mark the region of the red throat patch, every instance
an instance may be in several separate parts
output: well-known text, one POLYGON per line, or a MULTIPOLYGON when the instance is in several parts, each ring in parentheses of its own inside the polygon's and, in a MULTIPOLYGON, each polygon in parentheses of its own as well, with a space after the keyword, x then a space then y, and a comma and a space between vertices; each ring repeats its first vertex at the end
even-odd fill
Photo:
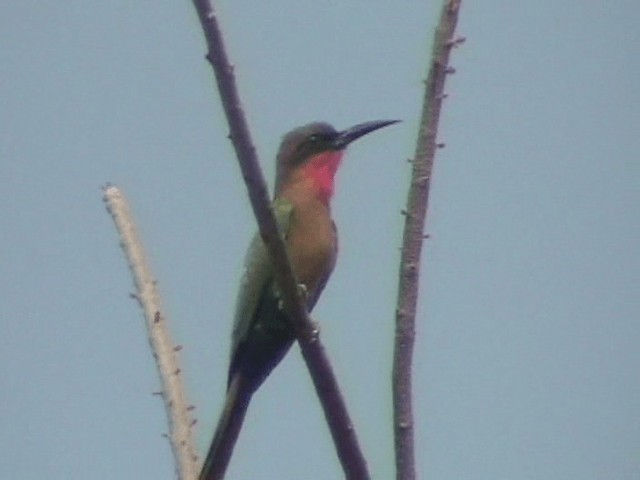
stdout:
POLYGON ((318 154, 311 158, 302 169, 304 176, 312 178, 316 189, 316 194, 324 203, 328 204, 334 192, 334 177, 343 157, 344 151, 327 151, 318 154))

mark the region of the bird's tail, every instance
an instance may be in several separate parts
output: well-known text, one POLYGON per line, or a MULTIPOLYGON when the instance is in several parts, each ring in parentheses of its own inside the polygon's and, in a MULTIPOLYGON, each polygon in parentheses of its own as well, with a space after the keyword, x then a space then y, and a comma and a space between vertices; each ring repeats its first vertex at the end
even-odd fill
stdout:
POLYGON ((199 480, 222 480, 228 465, 237 439, 252 395, 254 390, 242 374, 237 374, 229 385, 224 405, 214 435, 212 442, 202 467, 199 480))

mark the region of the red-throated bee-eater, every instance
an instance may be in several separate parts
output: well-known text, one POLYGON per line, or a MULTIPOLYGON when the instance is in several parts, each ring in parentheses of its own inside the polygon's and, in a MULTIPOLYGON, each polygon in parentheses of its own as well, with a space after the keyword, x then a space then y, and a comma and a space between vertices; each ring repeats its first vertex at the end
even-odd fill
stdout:
MULTIPOLYGON (((336 228, 331 216, 330 202, 334 191, 334 178, 347 146, 355 140, 369 133, 397 122, 396 120, 366 122, 339 132, 329 124, 318 122, 294 129, 284 136, 278 154, 274 201, 274 210, 280 231, 284 238, 295 277, 306 293, 306 305, 309 311, 314 307, 335 265, 337 253, 337 239, 336 228)), ((253 394, 288 351, 296 337, 281 304, 272 271, 271 260, 259 234, 255 236, 249 248, 245 262, 245 271, 238 296, 232 336, 231 356, 225 403, 209 450, 200 475, 200 480, 222 480, 234 443, 226 441, 229 435, 238 433, 253 394)))

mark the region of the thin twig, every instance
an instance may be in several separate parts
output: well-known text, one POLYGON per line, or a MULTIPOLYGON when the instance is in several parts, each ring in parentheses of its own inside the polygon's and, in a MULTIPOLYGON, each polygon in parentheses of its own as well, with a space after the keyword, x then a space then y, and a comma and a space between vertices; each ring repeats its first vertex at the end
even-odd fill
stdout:
POLYGON ((207 58, 213 67, 221 99, 231 132, 231 140, 235 149, 261 235, 266 245, 273 263, 275 278, 282 296, 284 308, 292 322, 298 341, 324 411, 346 478, 357 480, 365 480, 370 478, 365 461, 334 374, 322 345, 310 319, 297 285, 283 240, 279 234, 266 186, 243 112, 235 82, 233 69, 229 62, 225 49, 222 36, 212 4, 209 0, 193 0, 203 28, 208 48, 207 58))
POLYGON ((439 23, 434 36, 432 55, 424 93, 422 116, 415 155, 412 162, 412 177, 407 202, 400 267, 398 299, 396 313, 396 328, 393 373, 394 430, 395 436, 396 480, 412 480, 416 479, 414 444, 414 429, 412 399, 412 361, 415 332, 415 319, 419 285, 420 264, 431 177, 436 149, 441 147, 436 140, 442 102, 445 97, 444 90, 446 75, 454 72, 448 66, 450 51, 459 41, 453 40, 461 0, 445 0, 439 23))
POLYGON ((144 252, 128 203, 118 188, 108 185, 103 189, 104 193, 103 200, 114 222, 135 284, 136 294, 134 295, 143 311, 148 334, 148 338, 156 364, 162 387, 161 392, 155 392, 163 398, 168 419, 169 429, 168 435, 175 461, 177 473, 180 480, 192 480, 196 478, 198 467, 192 428, 194 424, 191 413, 193 409, 187 401, 179 365, 178 352, 181 348, 172 343, 154 278, 144 252))

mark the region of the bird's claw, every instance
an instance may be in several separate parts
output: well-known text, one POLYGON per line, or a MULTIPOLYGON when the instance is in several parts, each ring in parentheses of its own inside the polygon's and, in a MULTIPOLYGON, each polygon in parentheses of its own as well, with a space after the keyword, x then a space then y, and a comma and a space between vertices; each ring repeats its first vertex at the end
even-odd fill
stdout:
POLYGON ((316 337, 319 335, 320 331, 320 324, 310 319, 310 323, 312 334, 316 337))
POLYGON ((308 299, 309 292, 305 284, 301 283, 297 284, 298 290, 298 294, 306 303, 307 297, 308 299))
MULTIPOLYGON (((297 286, 298 290, 298 294, 302 299, 305 304, 309 294, 309 292, 305 284, 299 283, 297 286)), ((284 310, 284 301, 280 292, 275 292, 278 299, 277 306, 278 310, 284 310)))

